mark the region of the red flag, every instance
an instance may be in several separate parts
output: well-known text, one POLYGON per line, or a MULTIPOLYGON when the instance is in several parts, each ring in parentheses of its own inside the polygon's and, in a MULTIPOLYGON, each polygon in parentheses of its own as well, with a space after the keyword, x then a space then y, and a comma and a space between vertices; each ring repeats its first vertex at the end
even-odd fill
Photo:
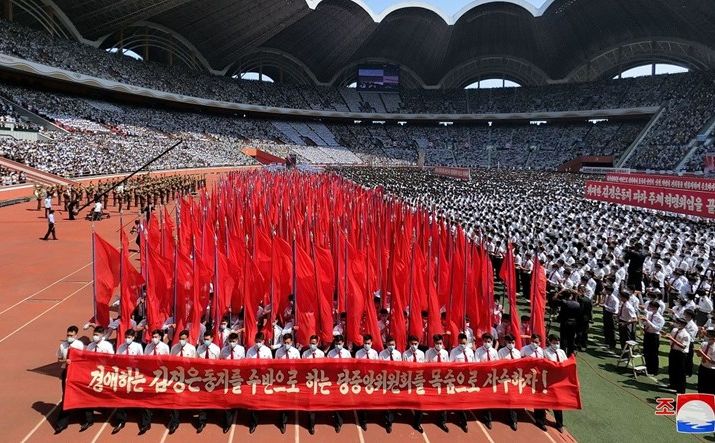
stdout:
POLYGON ((245 331, 244 338, 245 343, 252 342, 258 329, 256 316, 258 304, 258 300, 263 297, 263 292, 266 287, 266 282, 252 257, 246 251, 246 260, 244 270, 243 300, 244 324, 245 331))
POLYGON ((335 273, 331 251, 325 248, 315 246, 315 257, 316 273, 319 279, 318 310, 320 327, 319 328, 321 341, 326 344, 332 342, 333 316, 333 297, 335 290, 335 273))
POLYGON ((537 256, 533 259, 534 264, 532 272, 531 283, 531 290, 530 299, 532 312, 531 313, 531 329, 533 333, 538 334, 541 338, 542 347, 547 341, 545 336, 546 332, 545 323, 546 299, 546 276, 543 268, 537 256))
POLYGON ((427 327, 430 337, 425 337, 424 340, 425 344, 432 345, 432 340, 431 336, 445 332, 445 328, 443 328, 440 317, 440 307, 437 290, 434 280, 435 267, 433 258, 431 256, 432 243, 430 238, 430 244, 429 248, 430 252, 427 263, 426 279, 427 283, 428 322, 427 327))
POLYGON ((290 244, 278 236, 273 236, 273 248, 272 269, 274 306, 272 308, 278 316, 282 316, 283 312, 289 305, 289 296, 292 291, 293 278, 292 251, 290 244))
POLYGON ((231 303, 231 297, 235 283, 230 271, 228 260, 225 255, 216 248, 216 261, 214 281, 214 296, 213 323, 214 341, 218 346, 222 347, 224 343, 222 342, 219 328, 221 321, 226 314, 231 303))
POLYGON ((516 297, 516 278, 515 263, 512 244, 508 243, 507 252, 502 263, 499 275, 505 285, 510 307, 510 325, 511 333, 515 339, 515 344, 519 350, 522 346, 520 320, 516 297))
POLYGON ((193 262, 188 253, 184 251, 182 247, 177 248, 177 273, 176 277, 177 281, 175 310, 174 321, 176 325, 176 332, 174 336, 174 344, 178 342, 180 332, 186 329, 188 321, 188 315, 190 311, 190 304, 192 299, 194 282, 193 275, 193 262))
POLYGON ((140 272, 138 272, 129 259, 127 240, 123 227, 120 234, 122 246, 121 257, 122 262, 120 276, 120 322, 118 330, 117 342, 120 343, 124 338, 125 332, 130 329, 132 314, 136 307, 141 287, 145 282, 140 272))
POLYGON ((301 315, 313 315, 313 326, 300 324, 300 319, 295 319, 298 321, 297 342, 301 344, 305 344, 309 343, 309 337, 317 332, 315 328, 315 317, 317 310, 317 288, 314 264, 312 258, 296 241, 295 246, 295 276, 296 286, 294 295, 295 297, 295 305, 297 312, 301 315))
POLYGON ((146 307, 147 321, 146 336, 150 336, 151 332, 156 329, 160 329, 167 318, 172 315, 172 308, 174 304, 174 292, 173 277, 174 271, 173 267, 174 263, 172 259, 161 256, 157 250, 149 247, 147 251, 148 258, 147 262, 149 275, 151 276, 147 285, 146 298, 146 307))
POLYGON ((346 308, 347 316, 346 332, 349 340, 358 346, 363 346, 363 341, 361 327, 362 320, 365 309, 365 301, 368 297, 365 286, 367 279, 367 273, 364 261, 361 256, 349 241, 347 241, 348 257, 347 268, 348 272, 346 308))
POLYGON ((120 254, 118 250, 102 238, 97 234, 93 232, 92 236, 93 248, 94 280, 94 301, 95 311, 94 315, 96 324, 103 327, 107 327, 110 321, 109 312, 109 306, 114 290, 119 284, 120 254))

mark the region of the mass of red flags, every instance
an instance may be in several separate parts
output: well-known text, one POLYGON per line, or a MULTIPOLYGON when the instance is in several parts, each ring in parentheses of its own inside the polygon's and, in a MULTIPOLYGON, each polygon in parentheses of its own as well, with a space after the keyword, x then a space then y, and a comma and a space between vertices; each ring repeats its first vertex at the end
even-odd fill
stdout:
POLYGON ((532 333, 537 334, 542 338, 542 343, 545 343, 546 339, 545 313, 546 309, 546 301, 547 285, 545 272, 539 260, 536 256, 533 261, 534 263, 531 280, 531 287, 530 302, 532 311, 531 314, 531 329, 532 333))
POLYGON ((515 344, 519 350, 522 346, 520 321, 520 317, 517 306, 516 295, 516 270, 512 244, 509 242, 504 259, 502 263, 499 275, 505 286, 510 307, 510 333, 515 339, 515 344))
POLYGON ((123 228, 122 227, 120 237, 121 241, 120 262, 120 271, 119 275, 120 281, 120 318, 118 330, 118 337, 123 338, 125 333, 131 326, 131 320, 133 312, 135 309, 145 280, 141 274, 132 264, 129 258, 129 254, 127 238, 123 228))
MULTIPOLYGON (((214 340, 220 345, 218 326, 223 319, 241 326, 243 344, 252 344, 255 333, 260 330, 272 335, 274 322, 292 322, 298 344, 305 345, 313 334, 325 345, 333 339, 333 327, 342 312, 346 314, 345 337, 347 342, 361 345, 363 334, 371 334, 375 349, 383 349, 381 337, 392 336, 403 349, 409 334, 431 347, 433 334, 444 334, 448 346, 456 344, 456 336, 470 326, 475 336, 491 331, 494 300, 493 266, 484 244, 467 237, 460 226, 447 224, 425 209, 408 206, 376 189, 365 189, 334 174, 274 173, 263 171, 234 172, 220 179, 211 190, 201 190, 196 198, 185 197, 153 213, 142 234, 141 261, 146 287, 147 326, 149 330, 173 323, 176 331, 189 330, 191 342, 198 343, 202 323, 214 334, 214 340), (389 314, 382 330, 376 315, 381 307, 389 314)), ((109 302, 121 279, 120 303, 123 320, 134 309, 142 281, 127 256, 93 233, 96 319, 98 324, 109 323, 109 302)), ((518 336, 514 258, 509 246, 500 274, 506 285, 511 308, 514 336, 518 336)), ((539 271, 535 262, 532 306, 538 309, 544 285, 538 282, 539 271)), ((532 315, 533 322, 543 317, 543 312, 532 315)), ((535 322, 533 331, 541 331, 535 322)))

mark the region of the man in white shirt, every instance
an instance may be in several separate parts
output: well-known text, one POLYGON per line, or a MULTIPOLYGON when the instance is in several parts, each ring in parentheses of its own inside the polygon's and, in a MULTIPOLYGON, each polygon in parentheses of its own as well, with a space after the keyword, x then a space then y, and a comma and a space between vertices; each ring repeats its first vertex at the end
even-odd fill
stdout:
MULTIPOLYGON (((226 344, 221 351, 219 358, 225 360, 239 360, 245 358, 245 348, 238 343, 238 333, 232 332, 227 335, 226 344)), ((229 432, 236 418, 238 410, 236 409, 226 409, 224 412, 224 418, 223 433, 225 434, 229 432)))
POLYGON ((674 389, 677 393, 685 393, 686 383, 686 368, 687 356, 691 341, 691 337, 686 328, 687 321, 683 318, 675 318, 675 328, 666 337, 670 342, 670 348, 668 360, 669 364, 668 370, 669 374, 669 382, 670 388, 674 389))
MULTIPOLYGON (((511 335, 507 335, 504 337, 505 345, 497 352, 499 360, 516 360, 521 358, 521 354, 519 350, 515 348, 515 338, 511 335)), ((517 411, 514 409, 509 409, 510 427, 515 431, 517 431, 517 424, 518 420, 517 411)))
POLYGON ((615 331, 614 326, 615 322, 615 318, 619 310, 619 301, 614 292, 609 290, 605 301, 603 305, 603 327, 605 344, 610 350, 614 350, 616 346, 615 331))
MULTIPOLYGON (((103 327, 99 326, 94 328, 92 339, 92 342, 87 346, 86 350, 89 352, 93 352, 109 354, 114 354, 114 348, 112 344, 104 338, 105 330, 103 327)), ((80 432, 83 432, 93 425, 93 410, 88 408, 85 412, 85 421, 80 428, 80 432)))
POLYGON ((686 376, 690 378, 693 374, 694 348, 695 342, 698 335, 699 331, 698 327, 694 320, 695 316, 695 309, 685 309, 683 312, 683 316, 687 323, 686 324, 685 329, 689 334, 691 339, 686 362, 686 376))
POLYGON ((630 293, 624 291, 619 294, 620 303, 617 320, 618 322, 619 337, 621 349, 624 349, 626 342, 635 339, 635 326, 637 322, 637 316, 636 311, 630 301, 630 293))
MULTIPOLYGON (((563 362, 567 360, 566 353, 560 349, 560 340, 558 336, 552 334, 548 336, 549 343, 549 347, 544 350, 544 358, 551 361, 559 362, 563 362)), ((558 432, 563 433, 563 413, 559 410, 553 410, 556 423, 556 428, 558 432)))
MULTIPOLYGON (((325 354, 322 350, 318 348, 319 338, 317 335, 312 335, 309 339, 309 343, 308 347, 302 354, 302 359, 308 359, 325 358, 325 354)), ((316 416, 314 411, 309 411, 308 416, 308 430, 311 435, 314 435, 315 429, 316 416)), ((361 414, 358 412, 358 416, 361 414)))
MULTIPOLYGON (((335 359, 348 359, 352 358, 350 353, 344 346, 344 337, 341 335, 335 335, 333 342, 334 348, 330 350, 327 357, 335 359)), ((333 413, 333 417, 334 425, 336 433, 339 433, 342 427, 343 423, 343 416, 337 411, 333 413)))
MULTIPOLYGON (((214 343, 213 332, 207 329, 203 336, 203 342, 197 349, 197 358, 206 359, 219 359, 221 352, 220 347, 214 343)), ((201 433, 205 429, 207 418, 207 413, 205 409, 201 409, 198 412, 197 426, 196 424, 197 433, 201 433)))
MULTIPOLYGON (((403 354, 403 361, 407 362, 420 363, 425 362, 425 353, 418 348, 419 344, 419 340, 414 336, 408 336, 408 349, 403 354)), ((414 417, 413 424, 413 428, 420 433, 425 433, 421 425, 421 418, 422 414, 421 411, 415 410, 413 411, 414 417)))
POLYGON ((48 192, 45 197, 44 200, 45 218, 48 218, 48 214, 49 214, 52 208, 52 195, 48 192))
MULTIPOLYGON (((136 333, 133 329, 130 329, 125 332, 124 344, 123 342, 117 349, 116 354, 119 355, 133 355, 131 356, 143 355, 143 349, 141 344, 135 341, 136 333)), ((117 408, 115 415, 117 422, 112 431, 112 435, 116 434, 125 427, 127 418, 128 418, 127 409, 123 408, 117 408)))
MULTIPOLYGON (((282 336, 283 345, 275 351, 275 359, 300 359, 300 352, 293 346, 293 336, 291 333, 287 333, 282 336)), ((279 426, 281 433, 285 435, 288 418, 288 412, 284 410, 280 413, 279 426)))
MULTIPOLYGON (((189 330, 184 330, 179 333, 179 342, 171 348, 171 355, 187 358, 197 358, 197 350, 192 344, 188 343, 189 334, 189 330)), ((172 409, 169 414, 168 431, 170 435, 176 432, 180 423, 179 418, 179 409, 172 409)))
MULTIPOLYGON (((355 357, 357 359, 378 360, 379 358, 377 351, 372 348, 373 342, 373 337, 369 334, 363 334, 363 347, 356 352, 355 357)), ((364 410, 358 410, 357 413, 359 426, 365 431, 367 430, 367 424, 366 415, 364 410)))
MULTIPOLYGON (((469 347, 466 334, 460 333, 457 338, 458 345, 450 351, 450 362, 459 362, 463 363, 470 362, 475 362, 475 358, 474 351, 469 347)), ((459 420, 458 426, 466 433, 468 429, 467 426, 468 421, 465 409, 458 412, 459 420)))
MULTIPOLYGON (((482 344, 475 352, 475 361, 480 362, 490 362, 500 360, 497 351, 493 348, 494 340, 492 334, 482 334, 482 344)), ((492 417, 491 410, 484 410, 482 416, 482 420, 487 429, 492 429, 492 417)))
POLYGON ((646 315, 641 317, 643 324, 644 331, 643 346, 643 353, 648 374, 654 376, 658 374, 659 368, 659 352, 660 334, 665 322, 663 317, 659 312, 660 304, 654 300, 648 303, 646 315))
MULTIPOLYGON (((399 350, 396 349, 396 343, 394 337, 388 336, 385 342, 386 346, 384 350, 379 354, 379 358, 383 360, 392 361, 402 361, 402 355, 399 350)), ((392 432, 392 425, 394 421, 394 410, 388 409, 385 413, 386 424, 385 426, 387 434, 392 432)))
MULTIPOLYGON (((84 350, 84 344, 77 337, 79 330, 77 326, 72 325, 66 329, 66 339, 60 343, 57 353, 57 360, 62 369, 61 376, 62 398, 64 398, 64 394, 66 381, 67 365, 71 362, 68 358, 70 349, 75 349, 84 350)), ((69 423, 70 413, 66 411, 61 406, 60 412, 55 422, 55 434, 58 434, 67 428, 69 423)), ((93 414, 92 410, 84 410, 85 416, 85 423, 91 423, 93 414)))
POLYGON ((97 198, 94 203, 94 206, 92 216, 92 221, 101 221, 102 215, 103 206, 101 201, 97 198))
MULTIPOLYGON (((163 337, 163 332, 161 329, 157 329, 153 331, 151 340, 144 349, 144 355, 149 356, 170 355, 170 349, 168 345, 162 341, 163 337)), ((139 425, 140 425, 139 435, 144 435, 151 427, 151 422, 153 414, 151 409, 147 408, 143 408, 141 412, 139 425)))
POLYGON ((55 219, 54 210, 50 209, 47 214, 46 217, 48 220, 48 228, 46 233, 42 239, 43 240, 48 240, 48 239, 51 233, 53 240, 57 240, 56 236, 55 223, 55 219))
MULTIPOLYGON (((273 357, 269 347, 265 345, 265 336, 263 332, 258 332, 255 334, 254 345, 247 349, 245 354, 247 359, 272 359, 273 357)), ((255 410, 249 410, 249 433, 251 434, 255 432, 258 424, 258 416, 255 410)))
MULTIPOLYGON (((445 363, 450 361, 448 352, 444 348, 444 342, 442 334, 437 334, 433 336, 433 347, 429 349, 425 354, 425 361, 432 363, 445 363)), ((447 415, 446 410, 439 412, 437 426, 445 432, 450 432, 446 424, 447 415)))

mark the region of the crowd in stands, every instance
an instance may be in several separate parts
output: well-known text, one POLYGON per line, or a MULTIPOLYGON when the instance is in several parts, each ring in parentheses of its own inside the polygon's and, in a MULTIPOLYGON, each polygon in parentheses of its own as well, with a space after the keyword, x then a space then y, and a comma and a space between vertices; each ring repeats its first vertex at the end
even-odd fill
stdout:
MULTIPOLYGON (((0 21, 0 52, 84 74, 163 91, 224 101, 292 108, 340 111, 391 113, 501 113, 609 109, 645 106, 664 106, 664 111, 626 165, 637 168, 672 169, 688 153, 692 139, 715 113, 715 76, 711 73, 697 72, 630 79, 606 80, 590 83, 478 90, 448 90, 438 91, 402 90, 398 93, 361 92, 354 89, 276 84, 214 76, 185 68, 135 60, 76 42, 66 40, 10 22, 0 21)), ((542 145, 546 154, 566 152, 568 146, 618 155, 634 137, 636 129, 630 125, 605 125, 592 128, 569 127, 567 133, 561 135, 558 125, 543 130, 487 130, 461 129, 448 136, 451 142, 444 142, 444 132, 429 131, 434 134, 412 136, 413 147, 400 142, 404 136, 398 129, 335 129, 349 139, 363 141, 358 145, 344 143, 364 161, 390 164, 414 161, 423 144, 429 147, 428 162, 447 160, 454 164, 484 165, 484 149, 463 146, 478 140, 491 139, 480 147, 490 146, 492 162, 508 164, 515 158, 521 167, 528 166, 528 158, 541 156, 532 154, 542 145), (581 146, 583 141, 615 140, 611 146, 581 146), (516 148, 538 146, 525 155, 516 148), (452 145, 449 149, 435 145, 434 140, 452 145)), ((45 111, 59 125, 75 128, 81 125, 47 107, 45 111)), ((103 128, 92 125, 81 129, 100 133, 103 128)), ((303 143, 289 143, 301 150, 303 143)))
POLYGON ((15 185, 18 184, 22 184, 26 182, 26 178, 23 172, 19 172, 14 171, 0 165, 0 185, 5 186, 15 185))

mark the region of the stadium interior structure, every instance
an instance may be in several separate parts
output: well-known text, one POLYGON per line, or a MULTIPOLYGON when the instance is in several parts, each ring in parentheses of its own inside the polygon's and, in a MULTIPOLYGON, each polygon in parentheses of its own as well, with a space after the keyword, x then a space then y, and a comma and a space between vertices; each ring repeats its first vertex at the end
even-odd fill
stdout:
POLYGON ((453 17, 409 2, 377 16, 357 2, 345 0, 167 1, 146 6, 145 2, 2 0, 0 31, 0 155, 66 177, 133 171, 179 138, 186 142, 150 167, 157 169, 255 164, 255 149, 283 158, 294 153, 300 162, 321 164, 410 165, 414 164, 552 170, 578 167, 597 157, 599 165, 654 170, 701 172, 704 155, 712 148, 715 123, 715 15, 707 0, 603 2, 551 0, 538 9, 523 1, 475 2, 453 17), (356 81, 358 66, 373 63, 400 65, 400 88, 395 92, 376 92, 347 87, 356 81), (660 63, 682 66, 686 73, 623 79, 618 75, 632 67, 660 63), (464 87, 484 79, 501 79, 520 88, 473 89, 464 87), (245 80, 253 75, 270 81, 245 80))

